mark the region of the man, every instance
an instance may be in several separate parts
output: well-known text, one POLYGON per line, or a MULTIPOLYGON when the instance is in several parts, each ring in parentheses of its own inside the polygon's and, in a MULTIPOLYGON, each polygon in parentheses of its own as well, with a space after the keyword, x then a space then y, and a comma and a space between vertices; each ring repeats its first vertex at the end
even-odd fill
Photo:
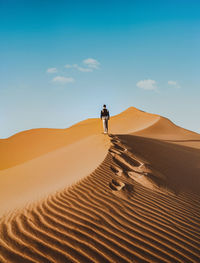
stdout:
POLYGON ((101 111, 100 119, 101 118, 103 122, 104 133, 108 133, 108 121, 110 118, 109 112, 106 108, 106 105, 103 105, 103 109, 101 111))

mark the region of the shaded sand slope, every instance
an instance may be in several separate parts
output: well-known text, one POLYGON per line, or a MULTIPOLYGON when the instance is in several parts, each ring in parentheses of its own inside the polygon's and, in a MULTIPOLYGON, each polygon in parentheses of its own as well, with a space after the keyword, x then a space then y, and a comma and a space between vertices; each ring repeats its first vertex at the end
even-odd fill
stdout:
MULTIPOLYGON (((108 136, 98 135, 100 131, 99 120, 93 119, 84 121, 78 124, 80 129, 85 131, 84 136, 73 139, 67 145, 64 139, 61 146, 44 152, 38 151, 35 145, 35 158, 20 159, 21 164, 1 171, 5 174, 0 179, 6 176, 6 171, 12 171, 14 176, 16 169, 19 169, 18 175, 34 166, 36 182, 41 180, 40 192, 51 187, 55 175, 60 181, 55 187, 59 190, 56 192, 51 190, 45 198, 34 201, 33 194, 24 196, 28 203, 25 207, 0 217, 0 262, 56 262, 168 262, 200 262, 200 167, 199 163, 200 155, 198 143, 200 135, 185 130, 175 125, 168 120, 157 115, 149 114, 138 110, 133 107, 112 118, 110 122, 112 135, 108 136), (93 171, 90 175, 83 177, 81 170, 88 172, 91 167, 93 171), (106 156, 104 160, 100 165, 100 161, 106 156), (67 187, 75 181, 73 186, 67 187), (89 155, 88 159, 83 155, 89 155), (66 158, 70 158, 68 164, 66 158), (45 180, 41 179, 45 175, 45 180)), ((13 190, 9 193, 12 198, 13 190)), ((25 172, 23 178, 27 177, 25 172)))
POLYGON ((0 255, 1 262, 53 262, 57 263, 62 262, 152 262, 199 262, 200 256, 200 223, 199 196, 189 191, 183 191, 178 194, 145 186, 138 181, 136 176, 144 176, 147 172, 146 163, 129 149, 130 145, 115 135, 112 139, 112 145, 107 156, 100 166, 89 176, 83 179, 72 187, 63 190, 22 210, 10 217, 5 217, 1 220, 0 235, 0 255))
POLYGON ((200 195, 200 149, 193 148, 188 146, 178 145, 170 142, 166 142, 161 140, 130 135, 119 135, 119 138, 125 142, 129 147, 129 149, 147 163, 149 167, 153 167, 155 170, 159 171, 164 178, 163 182, 166 187, 168 187, 178 193, 180 191, 185 189, 194 191, 200 195))
POLYGON ((200 148, 200 135, 194 132, 185 129, 178 126, 173 123, 168 119, 160 116, 159 120, 151 125, 144 129, 139 131, 135 131, 134 134, 139 136, 152 138, 159 139, 166 141, 172 142, 183 145, 188 145, 189 147, 200 148))

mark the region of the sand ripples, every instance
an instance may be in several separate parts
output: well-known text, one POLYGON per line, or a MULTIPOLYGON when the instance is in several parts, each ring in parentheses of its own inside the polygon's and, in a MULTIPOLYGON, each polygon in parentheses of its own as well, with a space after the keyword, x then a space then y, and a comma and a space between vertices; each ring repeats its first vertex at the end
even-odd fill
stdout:
POLYGON ((48 197, 48 198, 14 214, 1 219, 0 226, 0 262, 17 262, 21 263, 52 262, 118 262, 200 262, 200 215, 199 206, 200 196, 184 192, 177 195, 167 192, 154 190, 144 185, 128 175, 131 170, 139 176, 147 175, 146 170, 142 171, 142 161, 135 158, 121 142, 115 138, 113 141, 113 145, 103 163, 90 175, 71 187, 48 197))

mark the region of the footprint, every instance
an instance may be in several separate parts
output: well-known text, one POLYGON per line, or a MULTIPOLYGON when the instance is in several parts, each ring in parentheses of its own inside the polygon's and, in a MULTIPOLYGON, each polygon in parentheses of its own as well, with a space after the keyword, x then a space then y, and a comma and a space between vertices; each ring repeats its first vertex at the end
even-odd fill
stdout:
POLYGON ((110 188, 115 191, 118 191, 122 189, 125 185, 122 181, 118 180, 112 179, 112 182, 109 183, 110 188))
POLYGON ((113 139, 119 142, 124 144, 125 142, 126 141, 122 139, 117 136, 114 136, 113 139))
POLYGON ((147 174, 152 172, 152 170, 150 166, 150 165, 143 163, 139 166, 140 172, 141 170, 144 174, 148 175, 147 174))
POLYGON ((135 169, 141 165, 141 163, 135 159, 132 158, 125 154, 121 154, 119 157, 119 155, 115 155, 113 158, 113 161, 125 171, 131 171, 135 169))
POLYGON ((128 184, 124 183, 123 182, 119 180, 114 180, 113 178, 112 182, 109 183, 109 186, 115 195, 121 198, 126 198, 130 199, 133 195, 134 191, 134 188, 132 184, 128 184))
POLYGON ((118 149, 116 150, 124 151, 125 147, 123 145, 115 144, 117 143, 112 143, 113 148, 118 149))
POLYGON ((151 169, 144 164, 139 165, 141 166, 136 166, 132 167, 132 172, 135 173, 142 175, 149 175, 147 174, 152 173, 152 169, 151 169))
POLYGON ((111 170, 115 173, 119 173, 117 172, 123 171, 121 168, 115 165, 116 166, 112 165, 110 166, 111 170))
POLYGON ((114 143, 119 143, 121 142, 117 139, 111 139, 111 142, 114 143))
POLYGON ((142 177, 144 175, 142 174, 134 171, 130 171, 127 173, 130 178, 133 179, 138 179, 142 177))
POLYGON ((118 166, 114 165, 111 165, 110 169, 111 167, 111 170, 116 174, 114 175, 121 176, 125 176, 125 174, 122 168, 118 166))
POLYGON ((113 161, 116 166, 121 168, 124 172, 130 171, 133 169, 129 169, 131 168, 125 164, 123 164, 125 163, 120 161, 122 160, 119 160, 118 156, 113 156, 113 161))
POLYGON ((113 147, 112 146, 109 150, 109 151, 112 155, 116 154, 121 155, 121 152, 113 147))

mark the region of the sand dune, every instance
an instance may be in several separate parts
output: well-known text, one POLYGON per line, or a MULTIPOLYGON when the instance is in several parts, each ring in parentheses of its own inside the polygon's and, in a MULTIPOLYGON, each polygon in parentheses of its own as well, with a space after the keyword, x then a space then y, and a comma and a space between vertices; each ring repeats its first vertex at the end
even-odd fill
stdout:
MULTIPOLYGON (((42 197, 52 192, 63 188, 63 186, 68 186, 85 176, 89 174, 102 162, 106 155, 109 147, 109 139, 102 134, 102 127, 99 119, 89 119, 80 122, 67 129, 35 129, 22 132, 8 138, 0 140, 0 183, 1 187, 0 196, 1 203, 0 210, 0 215, 9 210, 25 204, 31 201, 42 197)), ((112 133, 120 132, 125 133, 139 129, 139 127, 146 127, 156 121, 159 117, 152 114, 142 112, 134 108, 130 108, 120 114, 111 118, 112 133), (122 128, 119 130, 119 123, 121 123, 122 128)))
MULTIPOLYGON (((0 262, 132 262, 200 262, 200 154, 199 145, 200 135, 183 129, 175 125, 168 120, 157 115, 145 113, 134 108, 131 108, 111 119, 111 136, 100 135, 101 127, 98 119, 84 121, 65 130, 57 131, 53 130, 51 135, 35 135, 46 130, 30 131, 18 134, 0 143, 0 152, 15 153, 13 159, 6 162, 6 166, 1 164, 0 183, 5 182, 5 178, 11 176, 12 180, 16 175, 15 184, 21 190, 21 194, 27 203, 21 202, 19 208, 14 211, 12 204, 20 192, 15 193, 14 188, 9 189, 9 179, 0 190, 7 189, 10 197, 10 213, 1 216, 0 223, 0 262), (34 137, 33 154, 25 148, 34 137), (19 159, 16 158, 18 150, 12 148, 20 145, 23 141, 19 159), (45 197, 34 195, 41 192, 46 193, 45 197), (32 185, 26 178, 27 173, 32 179, 32 185), (83 131, 79 138, 77 130, 83 131), (27 186, 29 190, 29 196, 26 192, 27 186), (24 181, 25 186, 19 186, 24 181)), ((6 191, 0 195, 0 200, 5 203, 6 191)))
MULTIPOLYGON (((95 135, 99 135, 102 131, 102 125, 99 119, 89 119, 80 122, 66 129, 34 129, 18 133, 6 139, 0 139, 0 170, 6 169, 26 162, 30 160, 62 147, 67 146, 90 136, 95 135)), ((110 123, 110 133, 128 133, 145 128, 151 125, 160 118, 158 116, 153 114, 145 113, 135 108, 131 107, 122 113, 111 118, 110 123)))
POLYGON ((168 119, 160 116, 159 120, 144 129, 137 131, 134 132, 134 135, 138 135, 144 137, 159 139, 170 142, 182 145, 184 145, 195 148, 200 148, 200 138, 199 134, 196 133, 182 128, 178 126, 173 123, 168 119))

